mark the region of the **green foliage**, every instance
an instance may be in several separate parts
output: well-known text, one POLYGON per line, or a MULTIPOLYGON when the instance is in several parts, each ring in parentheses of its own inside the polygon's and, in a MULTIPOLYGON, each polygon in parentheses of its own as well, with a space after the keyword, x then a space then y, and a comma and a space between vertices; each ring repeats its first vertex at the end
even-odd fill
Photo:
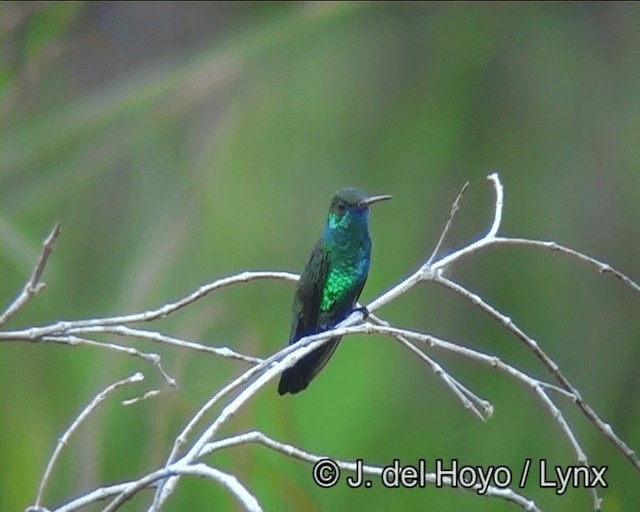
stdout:
MULTIPOLYGON (((362 298, 366 302, 398 281, 430 255, 460 185, 472 181, 445 249, 450 250, 483 233, 492 212, 491 195, 483 177, 497 168, 505 186, 504 233, 561 242, 608 262, 637 279, 640 178, 640 31, 640 8, 634 4, 244 4, 190 5, 174 23, 185 34, 203 16, 211 26, 198 41, 133 59, 133 46, 161 35, 139 10, 135 34, 118 31, 113 9, 133 9, 132 4, 51 3, 2 33, 2 42, 15 50, 0 72, 3 101, 0 156, 0 305, 9 304, 30 273, 43 238, 57 219, 64 228, 45 276, 47 287, 7 328, 146 310, 179 297, 216 278, 247 269, 301 270, 321 229, 331 193, 341 186, 358 186, 372 193, 392 193, 394 201, 372 212, 373 263, 362 298)), ((308 451, 376 464, 456 457, 468 465, 506 464, 519 471, 526 456, 573 465, 573 453, 535 397, 503 376, 452 357, 434 354, 451 373, 496 405, 495 417, 480 425, 421 362, 389 340, 368 337, 345 340, 326 369, 303 394, 283 400, 271 385, 227 426, 226 433, 256 429, 308 451)), ((146 375, 145 385, 121 393, 81 428, 62 457, 44 501, 48 507, 95 486, 137 476, 165 460, 171 441, 200 405, 244 366, 240 363, 126 340, 142 350, 157 351, 181 387, 126 409, 117 401, 163 384, 150 365, 93 349, 4 343, 0 348, 0 510, 21 510, 32 501, 54 443, 78 411, 102 388, 140 368, 146 375)), ((506 248, 469 259, 450 276, 486 298, 534 337, 613 429, 636 449, 640 448, 638 298, 620 284, 558 256, 506 248)), ((310 466, 250 445, 215 457, 211 463, 237 475, 268 510, 416 509, 416 502, 435 510, 515 510, 508 504, 449 489, 384 490, 319 489, 312 483, 310 466)), ((292 286, 279 282, 260 282, 222 291, 151 327, 166 333, 260 356, 269 355, 287 342, 292 286)), ((439 288, 416 289, 380 313, 393 324, 418 329, 499 355, 536 375, 545 375, 530 355, 482 314, 439 288)), ((640 501, 638 477, 628 463, 568 403, 563 406, 593 464, 611 466, 604 510, 629 510, 640 501)), ((169 508, 178 510, 227 509, 235 505, 225 491, 202 481, 186 479, 169 508)), ((531 485, 522 491, 544 510, 586 510, 591 500, 586 490, 572 490, 563 498, 531 485)))

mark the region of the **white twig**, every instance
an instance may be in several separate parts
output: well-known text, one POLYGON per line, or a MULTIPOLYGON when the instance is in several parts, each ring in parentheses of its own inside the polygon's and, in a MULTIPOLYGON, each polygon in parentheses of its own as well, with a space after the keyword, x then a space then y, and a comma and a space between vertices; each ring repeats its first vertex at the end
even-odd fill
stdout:
POLYGON ((110 326, 122 326, 132 323, 150 322, 167 316, 203 298, 213 292, 231 285, 250 282, 255 280, 276 279, 296 282, 299 278, 298 275, 286 272, 258 271, 253 272, 245 271, 245 272, 217 280, 207 285, 202 286, 186 297, 156 309, 134 314, 111 317, 71 321, 60 321, 47 326, 37 327, 19 331, 9 331, 0 333, 0 342, 7 341, 37 341, 46 336, 61 336, 72 332, 76 334, 90 332, 86 329, 95 328, 104 328, 110 326))
POLYGON ((530 245, 562 253, 590 265, 601 273, 609 273, 636 291, 640 291, 640 287, 632 280, 610 266, 573 250, 565 248, 552 242, 540 242, 521 239, 513 239, 497 237, 501 222, 503 205, 503 188, 497 174, 493 173, 486 178, 492 183, 495 195, 494 218, 487 234, 480 239, 428 265, 424 265, 406 279, 379 297, 366 307, 373 312, 423 281, 432 281, 450 288, 466 298, 492 316, 524 342, 527 346, 554 376, 565 390, 575 395, 576 402, 583 413, 598 429, 606 437, 616 446, 636 469, 640 472, 640 461, 633 450, 622 441, 613 431, 610 425, 600 419, 590 406, 584 402, 577 391, 562 374, 556 364, 541 350, 536 343, 513 324, 509 318, 484 303, 480 297, 468 291, 463 287, 443 277, 443 271, 454 263, 480 250, 495 245, 508 245, 512 239, 515 245, 530 245))
POLYGON ((262 510, 254 496, 233 476, 202 463, 191 465, 175 464, 150 473, 139 479, 97 489, 77 498, 54 510, 56 512, 73 512, 86 506, 116 496, 115 500, 103 511, 114 511, 139 491, 153 485, 157 482, 172 476, 181 475, 188 475, 208 478, 219 483, 233 494, 247 511, 258 512, 262 510))
MULTIPOLYGON (((79 332, 101 332, 113 334, 123 337, 135 338, 197 351, 216 355, 224 358, 235 359, 249 363, 255 364, 260 363, 262 359, 239 353, 227 347, 213 347, 164 335, 160 333, 152 331, 131 328, 123 326, 104 326, 106 327, 80 328, 76 330, 79 332)), ((76 329, 71 329, 70 332, 75 333, 76 329)))
MULTIPOLYGON (((400 335, 395 338, 408 349, 429 365, 436 376, 442 380, 462 402, 464 407, 474 413, 478 418, 484 422, 492 416, 493 412, 493 407, 490 402, 479 397, 444 370, 440 364, 416 347, 408 340, 400 335)), ((371 313, 367 319, 377 325, 386 326, 391 326, 388 322, 371 313)))
POLYGON ((502 314, 485 302, 482 298, 451 281, 441 276, 434 276, 433 281, 461 295, 497 321, 507 330, 513 334, 530 349, 538 359, 560 384, 562 388, 572 395, 574 401, 583 413, 596 427, 601 433, 615 445, 636 469, 640 472, 640 461, 633 450, 617 436, 609 424, 605 423, 582 398, 577 390, 562 373, 557 365, 539 346, 537 342, 528 336, 508 317, 502 314))
POLYGON ((610 274, 640 294, 640 285, 638 284, 622 273, 608 265, 572 249, 563 246, 552 241, 542 241, 519 238, 503 237, 496 237, 492 243, 499 245, 522 246, 543 249, 565 255, 571 258, 587 264, 602 274, 610 274))
POLYGON ((492 225, 489 231, 484 238, 487 239, 491 239, 496 236, 501 224, 503 208, 503 196, 504 198, 503 188, 497 173, 493 173, 487 176, 487 180, 491 181, 493 185, 496 194, 495 203, 494 217, 492 225))
MULTIPOLYGON (((258 431, 252 431, 207 444, 203 449, 203 455, 208 455, 227 448, 249 443, 256 443, 264 446, 272 450, 297 459, 314 464, 328 458, 301 450, 294 446, 279 442, 258 431)), ((525 510, 541 512, 533 501, 529 500, 510 489, 499 488, 492 486, 488 486, 483 496, 504 499, 518 505, 525 510)), ((359 472, 364 475, 381 476, 383 467, 367 465, 331 459, 340 469, 352 472, 359 472)), ((425 482, 436 483, 436 477, 434 473, 425 473, 425 482)), ((452 486, 452 480, 446 477, 441 480, 446 486, 452 486)), ((478 491, 478 486, 466 488, 470 491, 478 491)))
POLYGON ((191 465, 176 464, 168 468, 163 471, 161 470, 146 476, 133 483, 112 502, 103 512, 114 512, 123 504, 140 490, 148 487, 151 483, 170 475, 189 475, 209 478, 219 483, 234 495, 246 511, 251 512, 262 512, 262 509, 254 496, 239 482, 235 476, 226 473, 202 463, 198 463, 191 465))
MULTIPOLYGON (((177 437, 166 464, 170 464, 175 461, 178 454, 182 446, 187 442, 187 438, 191 433, 195 427, 214 406, 225 396, 249 381, 264 370, 292 353, 314 341, 318 340, 322 341, 318 345, 327 341, 330 337, 330 333, 322 333, 317 335, 303 338, 294 345, 288 345, 268 358, 263 360, 255 366, 247 370, 241 375, 225 386, 200 408, 177 437)), ((354 312, 350 317, 339 325, 348 322, 353 323, 358 320, 362 320, 363 316, 361 312, 354 312)), ((349 332, 346 328, 330 331, 335 336, 336 332, 349 332)), ((287 367, 294 365, 301 356, 297 356, 295 360, 289 361, 287 367)), ((282 366, 281 371, 286 367, 282 366)))
MULTIPOLYGON (((303 357, 328 341, 331 337, 340 336, 351 333, 348 327, 363 320, 363 313, 355 310, 350 316, 338 324, 336 329, 318 334, 301 338, 297 343, 286 347, 236 379, 215 395, 205 406, 207 410, 215 404, 217 400, 242 383, 246 382, 258 372, 257 368, 261 366, 266 369, 262 373, 225 407, 216 419, 197 440, 192 447, 180 460, 188 465, 199 458, 204 445, 211 441, 222 425, 228 421, 237 411, 246 402, 261 388, 287 368, 292 367, 303 357)), ((173 477, 158 488, 151 510, 157 510, 171 494, 177 485, 178 477, 173 477)), ((200 418, 204 413, 202 409, 194 417, 200 418)), ((194 423, 193 419, 189 424, 188 428, 192 428, 194 423)), ((171 455, 176 454, 175 445, 171 455)), ((183 437, 182 433, 179 438, 183 437)))
POLYGON ((4 326, 10 319, 13 316, 25 306, 29 300, 39 293, 46 286, 40 280, 54 247, 56 240, 60 233, 60 223, 58 222, 44 241, 42 250, 33 272, 31 276, 18 296, 0 316, 0 327, 4 326))
POLYGON ((469 185, 468 180, 463 186, 455 200, 452 205, 449 215, 448 219, 437 243, 431 255, 427 261, 425 265, 429 267, 437 255, 448 232, 452 223, 453 219, 459 208, 459 204, 462 197, 469 185))
POLYGON ((68 443, 70 438, 80 425, 91 413, 96 407, 106 400, 108 396, 119 388, 126 385, 144 380, 144 375, 138 372, 127 378, 119 381, 109 386, 93 398, 89 405, 87 405, 68 428, 60 439, 47 465, 39 487, 34 507, 39 508, 41 503, 44 489, 48 481, 54 465, 64 447, 68 443))
MULTIPOLYGON (((426 343, 433 347, 436 347, 459 354, 499 370, 527 386, 543 403, 549 411, 550 415, 564 433, 575 453, 577 461, 582 465, 588 467, 587 457, 560 410, 545 392, 545 388, 561 391, 557 387, 531 377, 523 372, 503 362, 495 356, 490 356, 432 336, 406 330, 388 327, 375 327, 375 331, 383 334, 412 339, 426 343)), ((600 500, 594 487, 591 490, 594 502, 594 510, 600 510, 600 500)), ((575 402, 576 396, 571 393, 561 393, 575 402)))
POLYGON ((125 400, 122 401, 122 405, 127 406, 132 405, 141 401, 143 401, 156 396, 160 394, 160 390, 150 390, 145 393, 141 396, 125 400))
POLYGON ((72 335, 67 336, 44 336, 41 341, 59 343, 74 346, 79 346, 81 345, 98 348, 102 348, 120 353, 124 353, 134 357, 140 358, 153 364, 168 384, 172 387, 177 387, 176 381, 163 370, 161 363, 161 358, 159 354, 142 352, 132 347, 123 346, 106 342, 99 342, 72 335))
MULTIPOLYGON (((538 359, 558 384, 537 379, 493 356, 422 333, 394 327, 371 313, 369 323, 362 324, 363 316, 360 311, 354 312, 333 330, 306 337, 264 359, 238 353, 227 347, 211 347, 144 329, 132 328, 130 324, 148 322, 165 317, 224 287, 260 279, 299 280, 297 275, 284 272, 245 272, 218 280, 199 288, 187 296, 156 309, 134 314, 85 320, 62 321, 49 325, 21 330, 0 332, 0 341, 53 342, 75 345, 97 346, 144 359, 153 363, 170 385, 176 382, 162 370, 159 356, 116 344, 93 341, 85 337, 100 333, 126 338, 134 338, 212 354, 245 362, 254 365, 217 392, 193 416, 176 439, 164 467, 135 480, 94 490, 62 506, 58 512, 69 512, 100 500, 114 498, 105 510, 113 512, 143 488, 158 487, 150 509, 158 510, 173 492, 182 475, 195 475, 213 480, 229 490, 247 511, 261 510, 257 500, 236 478, 203 463, 202 458, 219 450, 251 442, 258 443, 289 456, 315 464, 321 457, 276 441, 259 432, 251 432, 220 440, 215 439, 223 425, 272 379, 333 337, 357 334, 378 334, 392 337, 426 363, 439 378, 469 410, 482 420, 489 419, 493 410, 491 403, 479 397, 448 373, 440 364, 417 345, 449 351, 497 370, 525 386, 537 397, 567 440, 580 464, 587 465, 588 459, 571 427, 549 394, 555 393, 574 403, 595 427, 619 449, 636 470, 640 471, 640 462, 635 454, 593 410, 539 345, 510 319, 476 294, 444 276, 452 265, 486 248, 510 245, 537 248, 559 253, 586 264, 603 274, 611 274, 636 292, 640 292, 638 284, 609 265, 576 251, 552 242, 498 236, 503 213, 504 191, 498 175, 494 173, 487 177, 495 194, 493 219, 485 235, 464 247, 436 259, 449 230, 468 184, 465 184, 452 205, 448 219, 431 256, 411 275, 369 304, 367 308, 370 313, 394 300, 418 284, 431 281, 454 292, 486 313, 524 344, 538 359), (210 411, 236 390, 237 395, 227 400, 216 417, 196 435, 196 429, 210 411), (183 447, 192 439, 190 446, 181 454, 183 447)), ((45 286, 40 280, 59 232, 58 224, 44 242, 42 252, 31 277, 21 292, 0 317, 0 328, 35 295, 45 286)), ((107 388, 80 414, 61 438, 45 471, 33 510, 45 510, 41 506, 42 494, 55 462, 68 439, 87 415, 117 387, 143 378, 137 374, 107 388)), ((489 495, 506 499, 527 510, 538 511, 535 503, 508 489, 491 488, 489 495)), ((122 401, 129 405, 155 395, 160 391, 152 390, 137 398, 122 401)), ((593 510, 600 510, 601 502, 596 490, 592 488, 593 510)), ((380 474, 382 467, 362 466, 366 474, 380 474)), ((355 469, 354 463, 336 461, 340 468, 351 471, 355 469)))

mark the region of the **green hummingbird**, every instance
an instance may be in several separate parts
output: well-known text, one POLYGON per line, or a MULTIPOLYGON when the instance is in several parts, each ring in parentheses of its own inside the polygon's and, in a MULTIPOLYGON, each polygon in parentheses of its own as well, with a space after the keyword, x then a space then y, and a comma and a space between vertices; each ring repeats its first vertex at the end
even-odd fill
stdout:
MULTIPOLYGON (((371 257, 371 243, 368 226, 369 220, 369 207, 377 202, 392 198, 388 195, 370 196, 356 188, 342 188, 335 193, 331 201, 325 228, 320 238, 314 246, 307 264, 301 275, 292 303, 292 320, 289 344, 295 344, 300 338, 330 329, 348 316, 353 310, 367 279, 371 257)), ((341 338, 336 336, 320 347, 308 354, 282 373, 278 388, 279 395, 298 393, 305 389, 326 364, 336 349, 341 338)))

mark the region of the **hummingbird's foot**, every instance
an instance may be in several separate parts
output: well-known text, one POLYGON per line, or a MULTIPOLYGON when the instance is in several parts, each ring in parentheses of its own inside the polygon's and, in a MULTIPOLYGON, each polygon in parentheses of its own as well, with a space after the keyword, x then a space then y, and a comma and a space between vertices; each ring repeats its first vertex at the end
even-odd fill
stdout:
POLYGON ((363 306, 356 308, 352 311, 355 312, 360 312, 363 316, 363 320, 366 320, 370 314, 366 306, 363 306))

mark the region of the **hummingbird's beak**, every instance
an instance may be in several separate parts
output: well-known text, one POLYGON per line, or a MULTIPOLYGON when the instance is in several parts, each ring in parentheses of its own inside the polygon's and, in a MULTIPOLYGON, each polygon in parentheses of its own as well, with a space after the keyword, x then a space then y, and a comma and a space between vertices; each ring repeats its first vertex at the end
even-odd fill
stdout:
POLYGON ((393 197, 390 195, 381 195, 377 196, 372 196, 367 198, 360 203, 361 206, 369 207, 370 205, 375 203, 378 202, 391 199, 393 197))

